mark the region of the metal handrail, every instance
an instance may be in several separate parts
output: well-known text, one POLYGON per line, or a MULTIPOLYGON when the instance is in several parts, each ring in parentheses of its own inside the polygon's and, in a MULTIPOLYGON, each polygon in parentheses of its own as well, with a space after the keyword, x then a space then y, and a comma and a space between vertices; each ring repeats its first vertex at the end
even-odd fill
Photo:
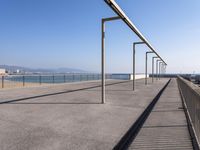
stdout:
POLYGON ((165 63, 166 66, 167 64, 155 50, 148 40, 142 35, 142 34, 130 20, 125 14, 123 11, 115 1, 116 0, 104 0, 112 9, 129 27, 146 45, 165 63))

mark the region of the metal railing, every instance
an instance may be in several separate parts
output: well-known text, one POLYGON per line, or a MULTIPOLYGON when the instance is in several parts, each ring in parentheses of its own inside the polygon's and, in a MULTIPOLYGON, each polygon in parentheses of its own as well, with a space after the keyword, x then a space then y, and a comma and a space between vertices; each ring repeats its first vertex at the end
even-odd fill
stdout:
MULTIPOLYGON (((114 17, 111 17, 102 19, 102 37, 101 35, 102 50, 101 54, 102 63, 101 67, 102 71, 102 95, 101 93, 102 100, 102 104, 106 103, 105 102, 105 78, 104 80, 105 72, 105 22, 108 21, 118 20, 121 19, 133 32, 134 33, 138 36, 141 41, 133 43, 133 92, 135 89, 135 45, 138 44, 146 44, 146 45, 152 52, 153 53, 160 59, 165 66, 165 69, 167 64, 166 63, 162 58, 156 51, 149 42, 143 35, 136 27, 132 22, 126 15, 120 7, 115 1, 116 0, 104 0, 107 5, 118 15, 114 17)), ((146 74, 145 83, 147 86, 147 76, 146 74)), ((145 67, 146 73, 147 71, 147 65, 146 63, 145 67)))
POLYGON ((200 112, 200 88, 191 82, 179 76, 178 77, 178 83, 181 94, 183 98, 184 103, 186 108, 187 113, 188 111, 188 115, 191 125, 194 135, 195 140, 196 138, 196 142, 198 146, 199 148, 200 146, 200 112))
POLYGON ((160 58, 165 65, 167 65, 165 61, 162 58, 156 51, 150 43, 144 36, 136 27, 132 22, 126 15, 115 1, 116 0, 104 0, 115 13, 122 19, 124 23, 126 23, 129 28, 141 39, 141 41, 145 43, 152 51, 153 52, 160 58))
MULTIPOLYGON (((78 74, 61 74, 35 75, 12 75, 2 76, 0 77, 1 83, 0 89, 7 88, 23 87, 28 86, 29 86, 50 85, 64 83, 78 82, 87 81, 100 80, 101 78, 101 74, 80 74, 76 73, 78 74)), ((116 79, 125 80, 129 80, 129 75, 127 74, 106 74, 106 79, 116 79)))

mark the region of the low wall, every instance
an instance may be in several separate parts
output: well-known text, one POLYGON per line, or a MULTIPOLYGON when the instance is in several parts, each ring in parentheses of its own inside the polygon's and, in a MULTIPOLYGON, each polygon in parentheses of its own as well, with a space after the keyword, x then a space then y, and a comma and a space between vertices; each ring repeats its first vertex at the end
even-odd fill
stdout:
POLYGON ((188 117, 190 121, 190 122, 192 129, 194 136, 195 140, 196 138, 196 142, 199 148, 200 146, 200 88, 196 85, 189 81, 179 76, 178 77, 178 83, 181 94, 183 98, 184 105, 186 109, 187 115, 188 113, 188 117))

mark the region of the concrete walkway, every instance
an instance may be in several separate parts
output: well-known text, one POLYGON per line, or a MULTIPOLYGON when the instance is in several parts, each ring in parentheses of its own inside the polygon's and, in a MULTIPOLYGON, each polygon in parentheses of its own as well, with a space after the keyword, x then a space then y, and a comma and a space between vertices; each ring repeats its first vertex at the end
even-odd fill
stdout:
POLYGON ((176 79, 173 79, 169 84, 165 91, 164 92, 161 96, 158 102, 150 115, 147 119, 144 125, 140 131, 136 138, 132 144, 129 149, 132 150, 188 150, 193 149, 192 144, 187 125, 186 117, 184 113, 180 95, 179 92, 177 84, 176 79))
MULTIPOLYGON (((144 110, 147 106, 168 81, 168 79, 163 79, 154 83, 155 84, 144 85, 144 80, 136 80, 136 91, 132 92, 132 82, 127 82, 111 85, 106 87, 106 95, 107 103, 103 105, 100 98, 100 88, 87 88, 90 87, 100 85, 100 82, 91 82, 68 84, 59 85, 51 87, 36 87, 6 90, 0 91, 0 101, 3 102, 13 100, 18 100, 11 103, 4 104, 0 104, 0 150, 107 150, 112 149, 144 110), (26 97, 30 97, 47 94, 48 96, 19 100, 26 97), (54 95, 49 95, 48 94, 58 92, 54 95), (72 90, 76 90, 73 93, 72 90)), ((115 83, 118 81, 109 81, 109 83, 115 83)))

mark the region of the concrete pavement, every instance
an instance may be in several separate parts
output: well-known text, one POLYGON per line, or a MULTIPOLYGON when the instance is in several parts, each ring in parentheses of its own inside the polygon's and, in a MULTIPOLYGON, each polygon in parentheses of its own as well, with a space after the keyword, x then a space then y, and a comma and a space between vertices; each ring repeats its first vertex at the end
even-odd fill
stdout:
MULTIPOLYGON (((108 150, 113 148, 130 127, 156 95, 161 88, 167 83, 168 79, 163 79, 154 83, 155 84, 144 85, 144 80, 136 80, 136 91, 132 92, 132 82, 127 82, 111 85, 106 87, 106 104, 100 104, 100 87, 58 94, 29 99, 0 105, 0 150, 73 150, 108 150)), ((95 86, 101 84, 98 82, 84 82, 86 83, 66 84, 50 87, 34 87, 0 91, 0 101, 6 101, 38 95, 83 88, 95 86)), ((112 83, 117 81, 108 81, 112 83)))
POLYGON ((176 79, 172 79, 168 86, 158 101, 149 117, 147 119, 142 128, 133 142, 129 148, 131 150, 193 150, 190 134, 189 134, 187 122, 186 117, 184 113, 182 103, 177 84, 176 79))

